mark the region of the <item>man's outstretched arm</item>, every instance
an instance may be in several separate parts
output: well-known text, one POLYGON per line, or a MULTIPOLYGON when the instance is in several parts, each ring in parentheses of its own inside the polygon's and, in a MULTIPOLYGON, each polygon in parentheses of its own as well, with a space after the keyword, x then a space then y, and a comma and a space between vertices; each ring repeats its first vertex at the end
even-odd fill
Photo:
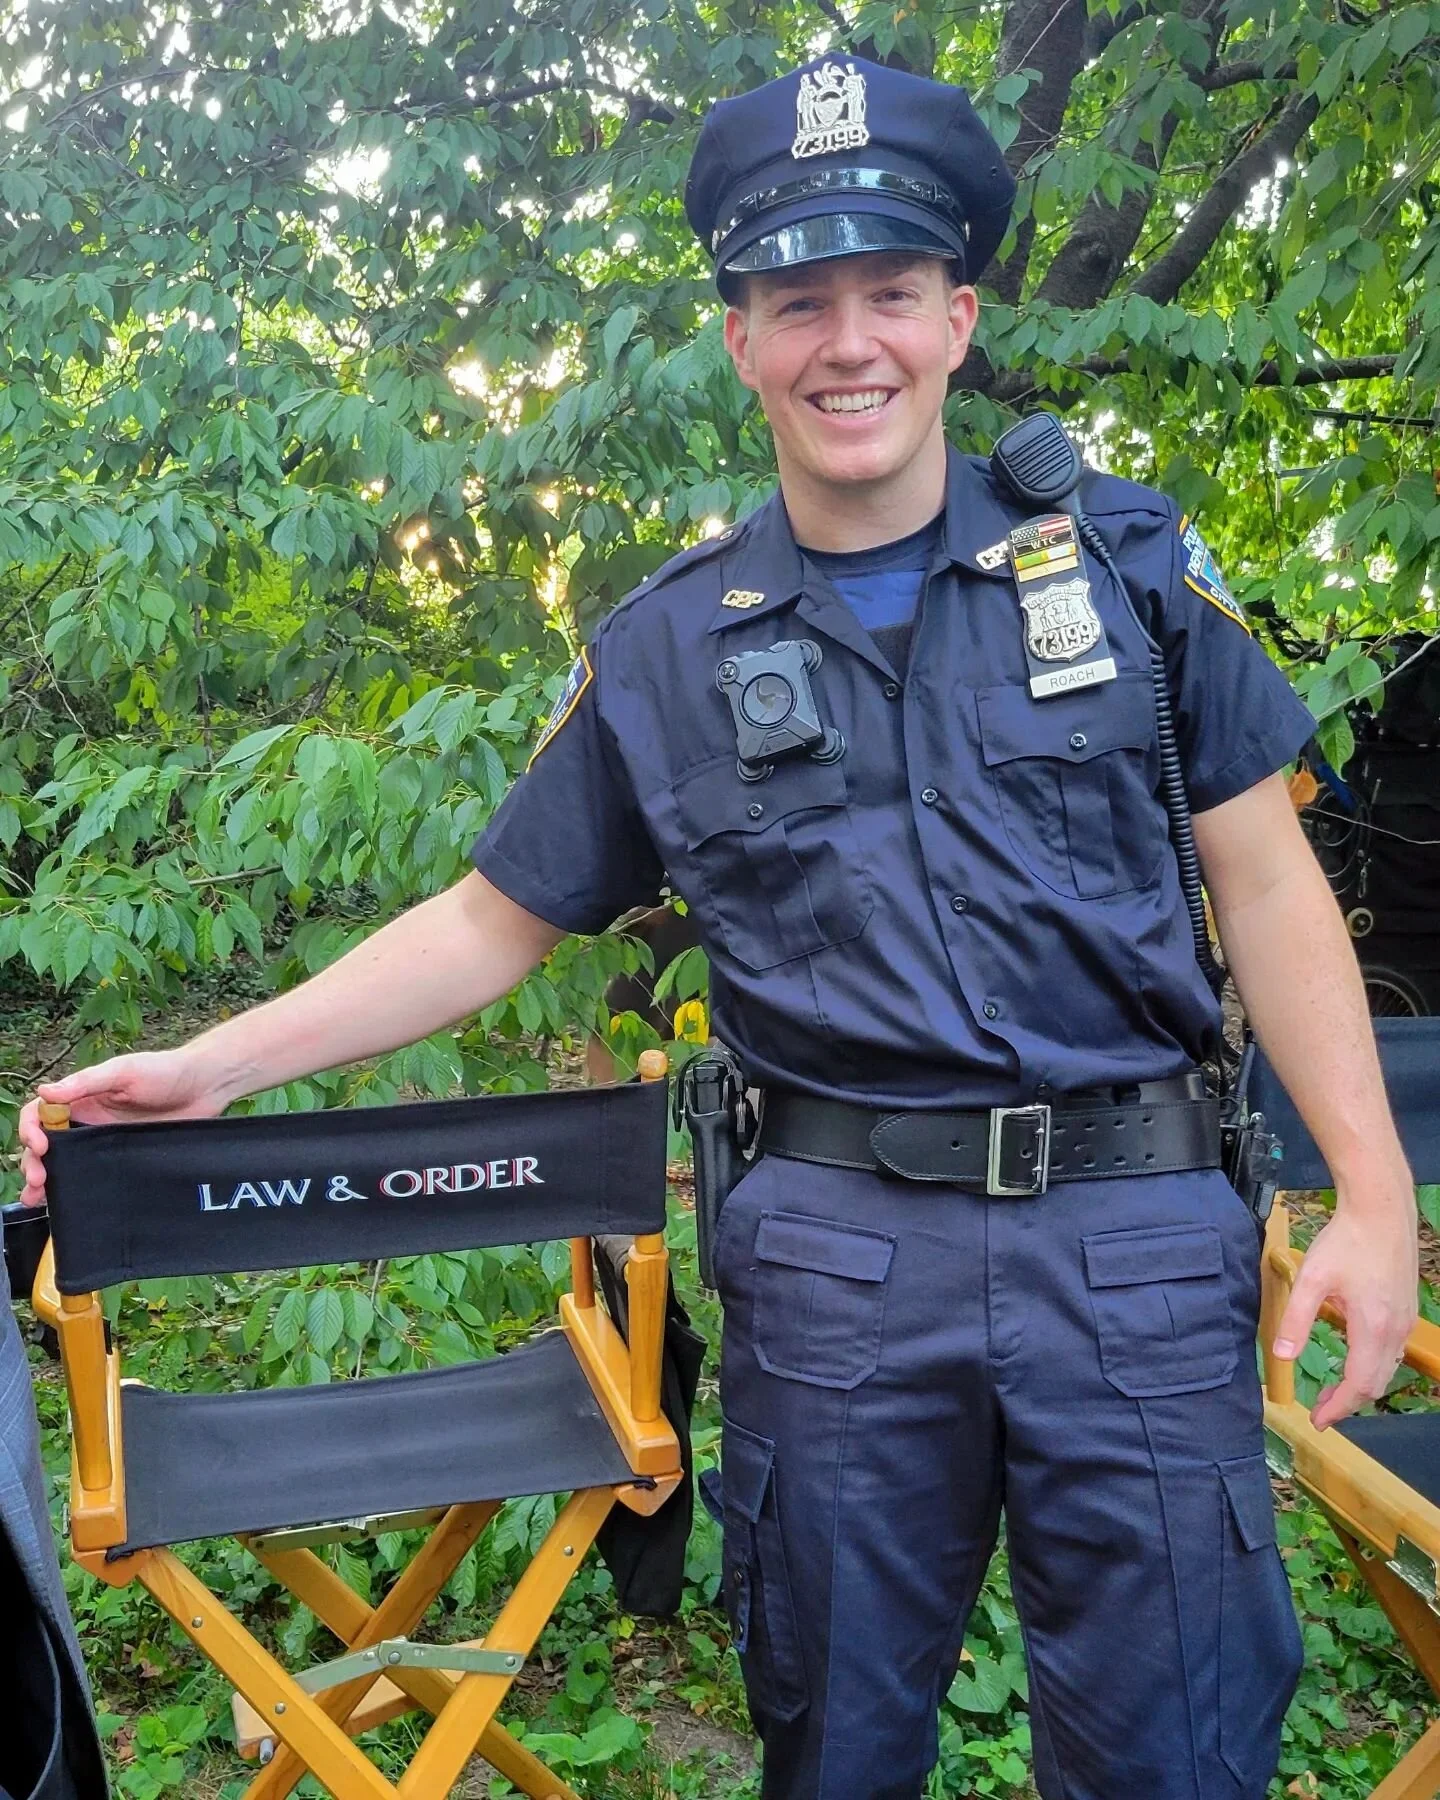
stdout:
POLYGON ((1318 1427, 1332 1424, 1385 1391, 1415 1319, 1418 1270, 1414 1185, 1389 1112, 1360 974, 1344 921, 1291 807, 1282 776, 1275 775, 1194 819, 1196 840, 1222 946, 1256 1036, 1295 1103, 1336 1181, 1336 1212, 1311 1245, 1276 1335, 1275 1354, 1292 1359, 1302 1352, 1322 1303, 1331 1301, 1346 1318, 1348 1350, 1342 1383, 1321 1395, 1312 1415, 1318 1427))
MULTIPOLYGON (((41 1099, 69 1104, 81 1122, 124 1122, 216 1115, 235 1098, 320 1071, 394 1050, 468 1017, 510 991, 565 934, 514 903, 475 871, 448 890, 408 910, 316 976, 285 994, 221 1024, 175 1049, 119 1056, 39 1088, 41 1099)), ((33 1100, 21 1113, 23 1200, 35 1205, 44 1199, 44 1153, 48 1146, 33 1100)))

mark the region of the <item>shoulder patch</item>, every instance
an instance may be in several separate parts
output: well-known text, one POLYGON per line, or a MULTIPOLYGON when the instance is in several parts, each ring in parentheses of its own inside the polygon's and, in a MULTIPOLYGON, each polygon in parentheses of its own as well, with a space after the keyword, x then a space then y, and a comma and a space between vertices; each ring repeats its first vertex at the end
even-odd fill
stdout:
POLYGON ((1249 634, 1250 630, 1241 606, 1230 591, 1207 544, 1196 526, 1186 515, 1182 515, 1177 526, 1181 539, 1182 570, 1186 584, 1231 619, 1249 634))
POLYGON ((569 673, 527 764, 527 772, 546 746, 561 729, 573 713, 585 690, 593 682, 594 674, 587 650, 582 650, 569 673))

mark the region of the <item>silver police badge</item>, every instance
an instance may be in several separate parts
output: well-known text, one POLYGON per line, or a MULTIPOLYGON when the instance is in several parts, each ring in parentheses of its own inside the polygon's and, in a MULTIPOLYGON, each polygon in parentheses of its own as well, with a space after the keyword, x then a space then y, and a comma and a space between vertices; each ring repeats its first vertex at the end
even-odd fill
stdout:
POLYGON ((1090 583, 1082 577, 1050 584, 1032 594, 1022 594, 1021 604, 1026 616, 1027 643, 1033 657, 1046 661, 1071 661, 1093 648, 1101 637, 1101 622, 1090 599, 1090 583))
POLYGON ((865 77, 849 62, 843 68, 828 60, 816 71, 802 74, 797 97, 797 132, 792 144, 792 155, 795 159, 866 146, 871 139, 866 122, 865 77))

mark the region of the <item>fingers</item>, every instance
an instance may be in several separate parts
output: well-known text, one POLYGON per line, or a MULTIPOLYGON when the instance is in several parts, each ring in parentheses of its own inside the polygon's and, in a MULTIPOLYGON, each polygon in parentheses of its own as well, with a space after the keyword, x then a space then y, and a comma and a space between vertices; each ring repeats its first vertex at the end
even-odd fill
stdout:
POLYGON ((1323 1283, 1307 1279, 1307 1265, 1303 1265, 1295 1282, 1278 1326, 1272 1348, 1277 1357, 1288 1360, 1298 1358, 1309 1339, 1324 1299, 1323 1283))
POLYGON ((1349 1345, 1341 1382, 1322 1391, 1310 1414, 1317 1429, 1324 1429, 1348 1417, 1364 1405, 1383 1397, 1401 1363, 1409 1325, 1402 1317, 1372 1325, 1351 1322, 1349 1329, 1349 1345))
POLYGON ((20 1162, 22 1181, 20 1200, 22 1204, 33 1207, 45 1203, 45 1175, 43 1158, 49 1147, 48 1137, 39 1123, 37 1102, 32 1100, 22 1108, 18 1125, 18 1135, 21 1143, 20 1162))

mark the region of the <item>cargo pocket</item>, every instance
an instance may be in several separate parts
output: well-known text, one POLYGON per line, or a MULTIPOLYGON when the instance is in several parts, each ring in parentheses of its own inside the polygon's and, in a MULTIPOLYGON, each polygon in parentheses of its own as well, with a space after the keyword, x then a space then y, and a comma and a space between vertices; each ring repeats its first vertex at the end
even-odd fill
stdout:
POLYGON ((878 1363, 884 1314, 885 1282, 894 1249, 893 1235, 790 1213, 763 1212, 756 1235, 754 1341, 759 1363, 769 1373, 819 1386, 852 1389, 872 1375, 878 1363))
POLYGON ((744 1664, 752 1705, 780 1720, 795 1718, 808 1704, 808 1689, 778 1513, 773 1443, 725 1419, 722 1432, 723 1558, 725 1597, 735 1647, 744 1664))
POLYGON ((1121 1393, 1134 1398, 1174 1395, 1224 1385, 1238 1364, 1235 1323, 1226 1280, 1220 1234, 1212 1225, 1127 1230, 1084 1237, 1082 1242, 1103 1374, 1121 1393))
POLYGON ((1223 1541, 1220 1567, 1219 1740, 1221 1758, 1243 1788, 1258 1793, 1273 1771, 1278 1755, 1281 1725, 1299 1674, 1303 1653, 1298 1625, 1285 1573, 1276 1545, 1273 1498, 1264 1457, 1256 1455, 1219 1463, 1223 1541))

